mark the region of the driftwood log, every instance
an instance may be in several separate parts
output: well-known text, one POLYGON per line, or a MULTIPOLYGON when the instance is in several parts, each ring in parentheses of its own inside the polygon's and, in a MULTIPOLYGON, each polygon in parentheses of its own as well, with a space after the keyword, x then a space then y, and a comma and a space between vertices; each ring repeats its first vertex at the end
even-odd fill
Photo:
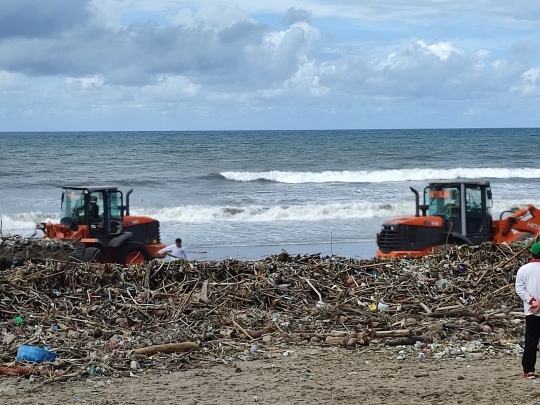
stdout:
POLYGON ((182 352, 184 353, 187 352, 196 351, 200 349, 199 345, 195 343, 191 342, 183 342, 181 343, 173 343, 169 344, 161 345, 150 346, 133 350, 132 354, 145 355, 151 355, 159 353, 166 354, 182 352))

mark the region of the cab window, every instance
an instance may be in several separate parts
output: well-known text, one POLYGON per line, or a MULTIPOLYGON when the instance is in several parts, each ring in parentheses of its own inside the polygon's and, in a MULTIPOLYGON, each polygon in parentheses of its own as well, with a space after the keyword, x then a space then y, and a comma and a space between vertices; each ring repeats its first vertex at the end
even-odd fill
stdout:
POLYGON ((121 193, 117 191, 118 192, 111 192, 109 196, 110 218, 112 220, 118 220, 118 221, 122 220, 122 211, 121 213, 122 198, 121 193))
POLYGON ((460 191, 458 187, 438 188, 433 188, 427 187, 424 192, 424 200, 428 206, 428 211, 429 215, 434 215, 450 217, 460 217, 460 191))

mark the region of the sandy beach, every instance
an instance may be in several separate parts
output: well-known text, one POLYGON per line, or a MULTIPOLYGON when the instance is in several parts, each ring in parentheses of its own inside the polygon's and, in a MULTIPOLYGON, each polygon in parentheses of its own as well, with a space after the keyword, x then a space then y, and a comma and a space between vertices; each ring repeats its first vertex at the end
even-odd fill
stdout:
POLYGON ((402 360, 397 360, 399 348, 381 350, 372 348, 354 350, 332 347, 305 346, 289 349, 286 358, 281 351, 265 352, 252 361, 235 360, 227 364, 200 361, 187 371, 162 372, 154 369, 132 377, 98 377, 62 383, 49 383, 38 379, 33 382, 13 377, 0 379, 0 394, 3 403, 16 404, 143 404, 234 404, 269 403, 282 404, 412 404, 531 404, 536 402, 540 389, 539 380, 527 380, 520 376, 520 356, 500 354, 490 355, 478 353, 464 359, 450 357, 439 359, 414 357, 413 353, 402 360))
POLYGON ((221 404, 246 403, 319 404, 444 403, 513 404, 532 403, 537 395, 537 383, 522 377, 520 359, 523 343, 523 310, 512 288, 514 269, 530 259, 522 244, 466 248, 449 246, 425 258, 394 260, 336 260, 282 255, 258 262, 227 261, 219 262, 177 261, 173 263, 149 262, 127 267, 94 264, 90 272, 85 264, 68 262, 60 271, 57 262, 30 263, 0 272, 0 309, 4 319, 0 326, 0 376, 0 396, 5 404, 145 404, 151 401, 157 404, 221 404), (22 357, 25 352, 46 346, 54 360, 53 364, 22 357), (455 263, 467 262, 463 270, 455 263), (492 267, 483 267, 488 259, 492 267))

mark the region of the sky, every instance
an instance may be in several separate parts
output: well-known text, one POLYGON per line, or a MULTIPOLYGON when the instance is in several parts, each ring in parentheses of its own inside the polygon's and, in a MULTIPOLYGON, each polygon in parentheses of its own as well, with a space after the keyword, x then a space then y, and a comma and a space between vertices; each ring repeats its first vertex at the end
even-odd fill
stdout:
POLYGON ((317 0, 192 0, 0 0, 0 132, 25 131, 137 131, 353 129, 540 127, 540 2, 528 0, 317 0))

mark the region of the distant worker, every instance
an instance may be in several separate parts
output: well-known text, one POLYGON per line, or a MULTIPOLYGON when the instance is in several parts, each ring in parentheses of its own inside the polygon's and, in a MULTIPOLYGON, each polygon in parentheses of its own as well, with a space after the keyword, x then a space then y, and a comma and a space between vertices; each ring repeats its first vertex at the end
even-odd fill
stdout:
POLYGON ((97 204, 97 198, 96 196, 92 196, 90 197, 89 218, 89 222, 94 222, 99 221, 99 207, 97 204))
POLYGON ((530 379, 536 378, 535 371, 537 348, 540 336, 540 241, 532 244, 530 250, 532 254, 532 258, 530 262, 520 267, 516 275, 515 286, 516 292, 523 301, 524 305, 525 319, 525 338, 524 351, 522 357, 523 377, 530 379))
MULTIPOLYGON (((97 196, 90 196, 90 202, 88 210, 88 222, 95 222, 99 221, 99 207, 97 204, 97 196)), ((77 205, 73 212, 72 219, 75 225, 82 224, 86 223, 85 210, 85 206, 79 204, 82 200, 76 204, 77 205)))
POLYGON ((187 259, 187 255, 185 250, 183 246, 182 245, 182 241, 179 237, 175 240, 175 244, 166 247, 158 251, 159 254, 163 254, 166 253, 170 256, 177 259, 184 258, 182 259, 187 259))

